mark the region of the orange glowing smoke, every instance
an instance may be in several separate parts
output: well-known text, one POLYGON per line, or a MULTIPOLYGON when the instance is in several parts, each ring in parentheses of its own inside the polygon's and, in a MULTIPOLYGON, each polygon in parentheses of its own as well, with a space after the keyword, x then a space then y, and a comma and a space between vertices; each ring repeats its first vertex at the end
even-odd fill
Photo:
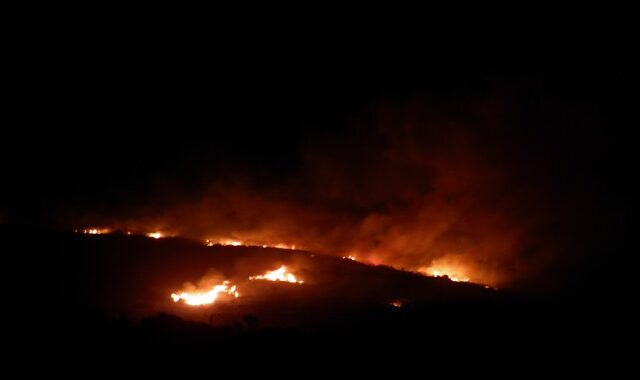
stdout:
POLYGON ((452 281, 457 282, 470 282, 473 276, 473 281, 477 282, 483 278, 481 272, 478 272, 478 268, 472 266, 466 261, 461 259, 460 255, 448 254, 432 261, 428 267, 419 268, 419 272, 430 276, 447 278, 452 281))
POLYGON ((298 280, 295 275, 287 271, 286 265, 285 267, 284 265, 279 268, 275 270, 267 272, 263 275, 249 277, 250 280, 262 280, 277 281, 302 284, 304 282, 298 280))
POLYGON ((197 306, 211 304, 215 302, 220 294, 226 294, 238 298, 239 296, 236 285, 231 286, 229 281, 222 282, 224 283, 213 286, 210 290, 203 292, 194 292, 190 293, 186 292, 176 293, 171 294, 171 297, 175 303, 182 300, 188 305, 197 306))
POLYGON ((469 282, 470 278, 464 273, 464 271, 458 268, 448 267, 432 267, 434 266, 428 268, 419 270, 429 275, 435 277, 445 277, 455 282, 469 282))

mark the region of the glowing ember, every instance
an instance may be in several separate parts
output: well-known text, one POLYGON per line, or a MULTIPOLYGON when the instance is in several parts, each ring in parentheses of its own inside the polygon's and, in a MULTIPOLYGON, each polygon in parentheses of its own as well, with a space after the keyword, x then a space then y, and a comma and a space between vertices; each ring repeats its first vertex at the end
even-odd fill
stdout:
POLYGON ((389 303, 389 305, 394 307, 399 308, 403 306, 403 302, 401 301, 393 301, 389 303))
POLYGON ((147 233, 146 236, 149 237, 156 239, 159 239, 163 237, 163 234, 160 232, 153 232, 151 233, 147 233))
POLYGON ((253 280, 262 280, 277 281, 302 284, 304 281, 298 281, 296 277, 292 274, 288 272, 286 266, 284 265, 279 268, 275 270, 268 272, 263 275, 253 276, 248 279, 253 280))
POLYGON ((175 303, 182 300, 188 305, 197 306, 211 304, 215 302, 220 294, 226 294, 238 298, 239 296, 236 285, 230 286, 229 281, 224 281, 222 284, 216 285, 208 291, 204 292, 196 292, 192 293, 184 292, 171 294, 171 297, 175 303))
POLYGON ((111 232, 111 230, 107 228, 99 228, 101 229, 95 228, 91 228, 89 229, 85 229, 78 231, 77 229, 76 232, 80 232, 84 234, 96 235, 103 234, 107 234, 111 232))

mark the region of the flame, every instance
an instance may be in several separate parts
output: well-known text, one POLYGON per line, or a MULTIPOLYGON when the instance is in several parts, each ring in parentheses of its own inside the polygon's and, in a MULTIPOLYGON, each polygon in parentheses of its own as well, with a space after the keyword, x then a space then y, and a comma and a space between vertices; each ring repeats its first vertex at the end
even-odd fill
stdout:
POLYGON ((402 303, 404 302, 396 300, 389 303, 390 306, 394 307, 399 308, 405 305, 402 303))
POLYGON ((294 250, 296 249, 296 245, 287 245, 282 243, 276 244, 267 244, 254 242, 250 241, 251 242, 237 240, 225 239, 205 239, 205 245, 210 246, 218 245, 227 246, 235 246, 233 247, 244 246, 250 247, 255 246, 265 248, 274 248, 294 250))
POLYGON ((154 232, 150 233, 147 233, 146 236, 151 238, 158 239, 162 238, 164 235, 160 232, 154 232))
POLYGON ((76 228, 75 232, 80 232, 84 234, 96 235, 103 234, 107 234, 111 233, 111 229, 107 228, 88 228, 90 229, 85 229, 78 231, 76 228))
POLYGON ((341 258, 354 261, 357 261, 355 256, 344 256, 341 258))
POLYGON ((285 244, 280 243, 272 246, 271 247, 275 248, 284 249, 295 250, 296 248, 295 244, 290 246, 285 244))
POLYGON ((209 291, 192 293, 185 292, 177 293, 172 293, 171 297, 175 303, 182 300, 188 305, 197 306, 211 304, 215 302, 220 294, 226 294, 238 298, 239 296, 236 285, 231 286, 229 281, 222 282, 224 283, 213 286, 209 291))
POLYGON ((431 267, 424 269, 419 270, 429 275, 435 277, 443 277, 455 282, 469 282, 470 278, 466 276, 462 270, 456 268, 448 267, 431 267))
POLYGON ((216 243, 213 242, 209 240, 207 240, 207 245, 210 246, 217 244, 225 246, 235 246, 235 247, 244 245, 243 242, 235 240, 221 240, 216 243))
POLYGON ((468 262, 464 260, 460 255, 452 254, 447 254, 443 256, 435 259, 434 258, 428 267, 421 267, 418 271, 429 276, 447 278, 452 281, 457 282, 467 282, 471 281, 471 274, 474 274, 474 282, 479 281, 477 268, 475 268, 468 262))
POLYGON ((284 265, 279 268, 275 270, 267 272, 263 275, 253 276, 249 277, 250 280, 260 280, 279 281, 293 283, 297 283, 301 284, 304 282, 297 280, 296 276, 286 270, 288 269, 284 265))

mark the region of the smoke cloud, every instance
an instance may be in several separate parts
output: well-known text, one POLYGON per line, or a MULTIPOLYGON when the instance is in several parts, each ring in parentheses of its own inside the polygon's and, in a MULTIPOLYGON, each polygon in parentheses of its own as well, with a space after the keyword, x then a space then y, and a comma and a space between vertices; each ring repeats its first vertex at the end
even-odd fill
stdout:
POLYGON ((554 286, 549 278, 542 275, 561 267, 576 249, 576 221, 581 220, 582 231, 588 230, 590 214, 576 211, 588 204, 591 209, 598 208, 597 202, 583 189, 589 185, 576 163, 580 153, 572 135, 584 120, 584 115, 565 110, 561 115, 551 109, 529 114, 518 109, 521 104, 505 96, 444 102, 428 98, 380 102, 351 115, 346 127, 310 133, 296 148, 297 156, 296 169, 267 182, 258 171, 242 169, 235 174, 214 178, 196 197, 166 197, 163 208, 154 208, 153 195, 146 207, 134 210, 131 217, 106 222, 124 229, 161 230, 189 238, 239 241, 245 244, 294 246, 301 249, 340 256, 353 256, 362 261, 415 271, 436 267, 447 268, 471 280, 496 286, 504 286, 537 281, 536 286, 554 286))

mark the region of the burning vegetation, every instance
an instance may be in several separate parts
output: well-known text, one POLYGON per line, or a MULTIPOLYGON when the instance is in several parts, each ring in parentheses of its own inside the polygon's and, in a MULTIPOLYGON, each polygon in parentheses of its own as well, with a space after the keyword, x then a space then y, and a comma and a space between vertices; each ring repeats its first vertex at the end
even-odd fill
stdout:
MULTIPOLYGON (((239 289, 242 285, 228 279, 207 275, 200 282, 196 287, 190 283, 186 283, 182 290, 171 293, 170 298, 176 303, 180 302, 190 306, 201 306, 213 304, 220 300, 232 300, 241 297, 239 289)), ((441 259, 432 261, 431 266, 419 268, 418 272, 426 276, 446 278, 454 282, 472 282, 470 268, 459 261, 448 259, 441 259)), ((294 273, 285 264, 277 268, 261 274, 244 277, 250 281, 266 281, 281 282, 293 284, 302 284, 306 282, 294 273)), ((282 244, 266 245, 254 244, 239 240, 225 239, 208 239, 203 242, 207 246, 222 246, 256 248, 273 248, 295 250, 295 246, 282 244)), ((90 235, 99 235, 117 233, 121 230, 107 227, 90 227, 92 228, 76 229, 75 232, 90 235)), ((159 239, 169 236, 164 232, 156 231, 139 234, 126 230, 125 235, 143 235, 152 239, 159 239)), ((375 262, 358 260, 354 254, 340 257, 345 260, 376 266, 375 262)), ((404 306, 405 301, 395 300, 387 304, 393 307, 398 308, 404 306)))
POLYGON ((430 266, 421 268, 417 271, 430 276, 447 278, 452 281, 457 282, 470 282, 480 283, 484 282, 477 279, 481 277, 479 276, 473 277, 473 274, 480 271, 476 269, 476 270, 458 256, 454 255, 446 255, 432 261, 430 266))
POLYGON ((80 233, 92 235, 108 234, 112 232, 112 230, 108 228, 89 228, 87 229, 75 230, 76 233, 80 233))
POLYGON ((193 306, 198 306, 211 304, 215 302, 220 295, 224 294, 238 298, 239 296, 236 285, 231 285, 229 281, 224 281, 222 284, 214 285, 210 290, 202 292, 197 291, 189 292, 172 293, 171 297, 175 303, 182 300, 187 304, 193 306))
POLYGON ((260 280, 277 281, 302 284, 305 281, 298 280, 295 275, 289 272, 286 266, 282 265, 281 267, 275 270, 267 272, 262 275, 252 276, 248 278, 251 280, 260 280))
MULTIPOLYGON (((185 284, 185 290, 177 292, 171 294, 171 299, 175 302, 184 301, 185 304, 193 306, 199 306, 212 304, 216 302, 220 296, 230 296, 238 299, 240 295, 237 284, 232 284, 230 280, 225 280, 221 283, 211 284, 214 280, 215 276, 207 275, 200 281, 200 285, 196 287, 189 283, 185 284)), ((250 276, 248 280, 264 280, 301 284, 305 282, 298 279, 294 274, 290 273, 285 265, 273 271, 269 271, 262 275, 250 276)))
POLYGON ((469 282, 470 279, 461 274, 459 270, 448 268, 441 268, 437 269, 433 268, 428 268, 423 271, 428 275, 435 277, 440 277, 447 278, 452 281, 457 282, 469 282))
MULTIPOLYGON (((418 268, 417 272, 428 276, 445 278, 455 282, 467 282, 484 283, 472 278, 472 269, 456 256, 447 255, 432 261, 431 266, 418 268)), ((172 297, 175 301, 182 300, 191 305, 199 304, 200 300, 212 300, 208 302, 203 302, 203 304, 214 303, 218 293, 225 293, 232 287, 226 288, 228 280, 208 290, 195 293, 185 292, 179 294, 173 293, 172 297)), ((246 241, 227 239, 206 239, 203 243, 207 246, 256 247, 295 250, 296 245, 276 244, 255 244, 246 241)), ((250 276, 248 280, 263 280, 293 283, 305 283, 300 280, 283 265, 275 270, 269 271, 261 275, 250 276)), ((74 232, 91 235, 98 235, 114 233, 115 229, 104 227, 94 227, 83 229, 76 229, 74 232)), ((145 236, 154 239, 159 239, 169 236, 161 231, 143 233, 145 236)), ((359 261, 354 255, 341 256, 343 260, 359 261)), ((237 297, 234 285, 232 293, 237 297)), ((127 230, 127 236, 133 233, 127 230)), ((375 265, 375 261, 368 263, 375 265)))
POLYGON ((262 242, 245 241, 229 239, 205 239, 205 245, 210 246, 220 245, 221 246, 232 246, 236 247, 240 246, 251 247, 274 248, 282 249, 295 250, 297 246, 293 245, 289 245, 281 243, 277 244, 265 244, 262 242))

